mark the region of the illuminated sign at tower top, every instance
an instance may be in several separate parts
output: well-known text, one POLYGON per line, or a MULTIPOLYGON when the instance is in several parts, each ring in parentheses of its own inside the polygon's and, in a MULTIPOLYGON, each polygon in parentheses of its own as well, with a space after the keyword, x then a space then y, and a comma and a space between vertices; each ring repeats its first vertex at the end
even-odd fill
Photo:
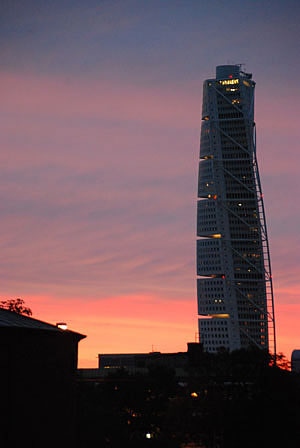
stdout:
POLYGON ((222 85, 232 85, 237 84, 239 83, 239 79, 229 79, 225 80, 221 80, 218 82, 222 85))

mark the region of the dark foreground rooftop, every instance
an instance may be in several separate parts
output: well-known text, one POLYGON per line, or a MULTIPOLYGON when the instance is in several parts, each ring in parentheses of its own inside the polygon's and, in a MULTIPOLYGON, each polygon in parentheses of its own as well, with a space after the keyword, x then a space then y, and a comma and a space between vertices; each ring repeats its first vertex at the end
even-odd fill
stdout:
POLYGON ((67 333, 71 334, 79 340, 85 338, 86 336, 79 333, 68 330, 64 330, 60 328, 56 325, 50 324, 33 318, 0 308, 0 328, 19 328, 26 329, 24 328, 57 332, 58 333, 67 333))

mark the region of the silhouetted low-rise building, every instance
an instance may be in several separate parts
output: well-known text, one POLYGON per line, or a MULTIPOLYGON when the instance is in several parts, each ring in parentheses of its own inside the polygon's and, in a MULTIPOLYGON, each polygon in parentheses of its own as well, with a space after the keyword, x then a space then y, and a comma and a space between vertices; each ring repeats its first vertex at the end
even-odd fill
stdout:
POLYGON ((187 362, 187 353, 185 352, 169 353, 151 352, 149 353, 114 354, 99 354, 98 357, 100 370, 111 369, 117 369, 122 368, 126 370, 134 372, 134 373, 146 371, 153 366, 158 365, 175 369, 181 369, 185 367, 187 362))
POLYGON ((1 421, 0 446, 4 447, 25 446, 36 447, 71 446, 75 439, 75 396, 78 342, 86 336, 16 313, 0 308, 0 352, 1 404, 5 414, 1 421))
POLYGON ((291 357, 291 371, 294 373, 300 373, 300 350, 293 350, 291 357))
POLYGON ((98 354, 98 368, 90 369, 78 369, 78 375, 79 379, 85 381, 94 381, 103 380, 112 374, 118 374, 118 372, 125 372, 129 375, 133 375, 137 374, 144 375, 148 375, 154 368, 172 369, 177 379, 184 378, 188 375, 188 367, 198 361, 203 352, 203 348, 202 344, 196 343, 188 343, 188 350, 185 352, 163 353, 159 352, 139 353, 98 354))

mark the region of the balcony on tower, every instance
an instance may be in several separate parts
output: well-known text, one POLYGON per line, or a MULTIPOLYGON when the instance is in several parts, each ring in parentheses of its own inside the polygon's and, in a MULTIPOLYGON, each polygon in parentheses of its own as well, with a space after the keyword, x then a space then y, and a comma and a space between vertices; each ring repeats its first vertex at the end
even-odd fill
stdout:
POLYGON ((215 196, 207 195, 212 196, 207 199, 200 200, 198 201, 197 220, 197 236, 202 237, 221 238, 221 231, 220 226, 217 219, 217 215, 216 200, 215 196))
POLYGON ((222 261, 221 253, 222 253, 221 239, 213 238, 215 239, 208 238, 204 238, 197 241, 197 276, 209 276, 213 275, 222 276, 224 271, 224 267, 222 261))

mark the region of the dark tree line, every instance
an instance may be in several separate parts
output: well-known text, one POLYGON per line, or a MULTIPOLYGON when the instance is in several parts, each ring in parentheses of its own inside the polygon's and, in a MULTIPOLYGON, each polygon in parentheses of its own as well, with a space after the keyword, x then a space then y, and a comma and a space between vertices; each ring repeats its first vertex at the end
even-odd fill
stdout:
POLYGON ((255 350, 240 350, 232 353, 222 352, 215 354, 203 353, 186 367, 188 377, 184 381, 176 379, 174 371, 163 366, 154 366, 147 376, 134 375, 129 376, 124 370, 112 375, 102 382, 78 383, 78 443, 80 448, 85 448, 93 444, 103 447, 118 447, 124 445, 141 448, 145 446, 179 448, 189 447, 214 448, 240 448, 297 445, 300 438, 300 429, 298 423, 300 416, 300 377, 277 366, 269 366, 270 358, 265 353, 255 350))

